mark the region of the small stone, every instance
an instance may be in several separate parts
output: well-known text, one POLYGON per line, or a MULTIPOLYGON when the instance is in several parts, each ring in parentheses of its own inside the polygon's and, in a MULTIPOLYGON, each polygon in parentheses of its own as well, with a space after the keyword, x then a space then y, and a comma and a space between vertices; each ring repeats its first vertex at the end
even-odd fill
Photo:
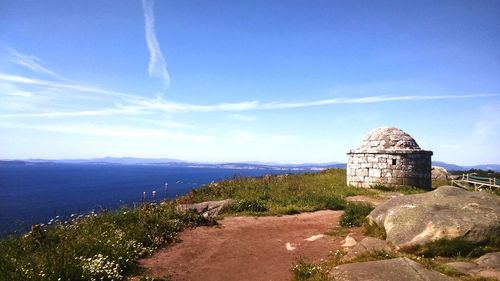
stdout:
POLYGON ((383 240, 371 237, 367 237, 362 240, 350 251, 345 255, 343 259, 345 260, 349 260, 367 253, 377 252, 381 252, 382 251, 388 253, 392 252, 392 250, 390 246, 383 240))
POLYGON ((348 235, 344 240, 344 243, 340 246, 345 247, 352 247, 356 245, 357 243, 355 239, 348 235))

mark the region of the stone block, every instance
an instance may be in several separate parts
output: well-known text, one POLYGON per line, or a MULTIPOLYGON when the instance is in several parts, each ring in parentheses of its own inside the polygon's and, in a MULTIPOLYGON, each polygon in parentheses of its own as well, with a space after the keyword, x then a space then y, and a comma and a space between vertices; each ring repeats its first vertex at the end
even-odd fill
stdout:
POLYGON ((369 172, 369 176, 372 177, 380 177, 381 173, 382 172, 378 169, 370 169, 369 172))

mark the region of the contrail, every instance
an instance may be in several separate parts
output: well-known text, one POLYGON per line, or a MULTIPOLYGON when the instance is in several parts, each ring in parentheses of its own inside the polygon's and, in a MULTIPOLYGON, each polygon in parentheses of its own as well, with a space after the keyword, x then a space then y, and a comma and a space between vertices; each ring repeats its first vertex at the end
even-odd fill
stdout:
POLYGON ((154 1, 152 0, 142 0, 143 7, 145 20, 145 36, 150 56, 149 64, 148 68, 148 72, 151 77, 156 77, 161 79, 163 84, 164 90, 168 89, 170 85, 170 77, 167 69, 166 62, 162 53, 155 33, 154 22, 154 11, 153 13, 154 1))

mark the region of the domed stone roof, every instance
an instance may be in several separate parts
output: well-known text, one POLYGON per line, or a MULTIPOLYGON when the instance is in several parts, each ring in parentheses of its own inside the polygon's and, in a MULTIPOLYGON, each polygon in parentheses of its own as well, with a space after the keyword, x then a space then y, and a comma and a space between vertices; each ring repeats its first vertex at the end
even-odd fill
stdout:
POLYGON ((372 131, 364 137, 359 148, 354 151, 357 152, 369 152, 373 153, 387 151, 402 151, 421 150, 419 146, 415 140, 408 134, 400 129, 393 127, 382 127, 376 129, 372 131))

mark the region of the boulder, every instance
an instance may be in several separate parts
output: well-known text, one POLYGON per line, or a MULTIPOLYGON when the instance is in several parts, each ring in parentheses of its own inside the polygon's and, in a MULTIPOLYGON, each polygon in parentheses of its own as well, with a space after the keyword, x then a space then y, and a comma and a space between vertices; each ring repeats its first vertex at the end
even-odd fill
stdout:
POLYGON ((445 168, 438 166, 432 166, 432 179, 435 180, 443 181, 448 180, 450 175, 445 168))
POLYGON ((500 280, 500 252, 495 252, 484 255, 472 262, 455 262, 447 263, 447 265, 463 273, 471 275, 474 277, 493 278, 500 280))
POLYGON ((403 257, 393 259, 367 262, 355 263, 341 265, 336 267, 330 271, 330 278, 337 281, 378 281, 382 280, 387 281, 399 281, 403 280, 422 281, 448 281, 457 280, 436 271, 430 270, 408 258, 403 257))
POLYGON ((386 239, 399 249, 421 245, 440 239, 453 239, 458 238, 473 242, 482 242, 500 236, 500 197, 495 195, 483 192, 469 192, 453 186, 443 186, 431 192, 420 194, 395 197, 376 207, 367 217, 370 223, 375 223, 386 230, 386 239))
POLYGON ((230 199, 225 199, 227 200, 213 201, 208 201, 199 203, 189 204, 182 204, 177 206, 177 210, 184 211, 193 211, 198 213, 203 214, 204 217, 214 217, 218 215, 219 213, 223 208, 225 206, 236 203, 236 200, 230 199))
POLYGON ((344 256, 343 260, 348 261, 368 253, 381 252, 389 253, 393 251, 386 241, 379 239, 371 237, 367 237, 362 240, 344 256))

